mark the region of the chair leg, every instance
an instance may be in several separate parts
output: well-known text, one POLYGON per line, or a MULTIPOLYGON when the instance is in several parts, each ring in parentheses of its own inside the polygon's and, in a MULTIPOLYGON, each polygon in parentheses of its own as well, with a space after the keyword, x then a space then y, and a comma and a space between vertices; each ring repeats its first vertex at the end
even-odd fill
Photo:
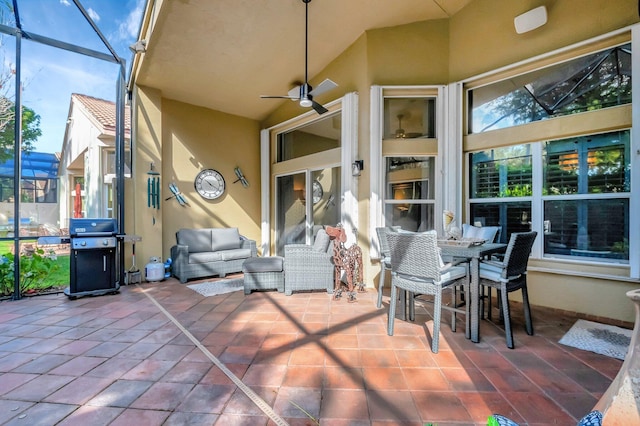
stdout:
POLYGON ((453 296, 454 303, 453 307, 459 308, 466 305, 468 299, 465 295, 464 291, 461 288, 460 295, 460 300, 458 303, 458 295, 457 297, 458 291, 457 286, 455 286, 454 289, 454 298, 453 296))
POLYGON ((434 296, 434 313, 433 318, 434 322, 432 341, 432 353, 438 353, 439 345, 440 324, 441 320, 442 298, 442 290, 436 292, 434 296))
POLYGON ((487 319, 491 321, 492 317, 492 287, 487 287, 488 294, 487 295, 487 304, 488 308, 487 313, 487 319))
POLYGON ((531 314, 530 306, 528 296, 528 291, 526 285, 522 287, 522 294, 524 310, 526 331, 528 335, 533 335, 534 333, 531 314))
POLYGON ((501 312, 503 317, 504 324, 506 337, 507 347, 513 350, 514 346, 513 337, 510 320, 510 309, 508 301, 508 293, 505 286, 499 291, 500 295, 500 302, 502 306, 501 312))
MULTIPOLYGON (((456 311, 452 309, 451 312, 451 328, 453 332, 456 332, 456 311)), ((453 285, 452 288, 453 297, 452 306, 454 309, 457 308, 457 303, 456 305, 457 297, 457 285, 453 285)), ((461 293, 462 297, 463 293, 461 293)))
POLYGON ((381 308, 382 306, 382 301, 383 291, 386 273, 386 270, 383 265, 381 268, 379 283, 378 292, 377 304, 377 308, 381 308))
POLYGON ((392 337, 394 330, 394 318, 396 313, 397 293, 397 288, 392 281, 391 288, 391 301, 389 306, 388 319, 388 335, 392 337))
POLYGON ((412 292, 407 292, 406 291, 408 300, 407 300, 409 307, 409 320, 411 321, 415 321, 415 294, 412 292))

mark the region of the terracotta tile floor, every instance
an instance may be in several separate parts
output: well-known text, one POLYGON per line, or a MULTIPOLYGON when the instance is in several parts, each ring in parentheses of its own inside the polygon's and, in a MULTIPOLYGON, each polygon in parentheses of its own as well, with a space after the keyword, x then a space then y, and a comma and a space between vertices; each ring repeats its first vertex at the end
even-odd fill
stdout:
POLYGON ((172 278, 163 282, 123 287, 119 294, 70 300, 62 294, 41 296, 0 302, 0 423, 10 425, 271 425, 288 423, 294 425, 362 425, 394 424, 483 425, 490 413, 499 412, 525 425, 571 425, 590 410, 618 372, 622 361, 559 345, 558 341, 573 324, 577 317, 534 307, 535 336, 527 336, 517 307, 513 309, 516 350, 507 350, 502 329, 488 321, 481 321, 481 343, 475 344, 465 338, 463 317, 458 318, 458 333, 451 332, 447 315, 443 320, 439 354, 431 354, 429 341, 432 324, 429 304, 418 305, 415 323, 396 320, 394 337, 386 334, 388 295, 383 309, 375 309, 375 290, 360 294, 356 303, 333 299, 324 292, 298 293, 288 297, 276 292, 260 292, 245 296, 242 291, 204 298, 172 278), (261 407, 281 417, 271 421, 261 407), (245 395, 243 388, 254 392, 262 401, 245 395))

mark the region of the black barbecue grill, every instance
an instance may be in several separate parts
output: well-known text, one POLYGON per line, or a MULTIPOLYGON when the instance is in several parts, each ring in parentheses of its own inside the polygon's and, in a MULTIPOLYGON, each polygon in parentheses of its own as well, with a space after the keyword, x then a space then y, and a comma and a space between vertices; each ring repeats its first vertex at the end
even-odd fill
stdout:
POLYGON ((117 223, 115 219, 107 218, 76 218, 70 219, 69 228, 70 246, 71 250, 70 257, 70 286, 63 292, 71 298, 92 295, 100 295, 118 292, 120 286, 117 279, 116 257, 117 247, 117 223))

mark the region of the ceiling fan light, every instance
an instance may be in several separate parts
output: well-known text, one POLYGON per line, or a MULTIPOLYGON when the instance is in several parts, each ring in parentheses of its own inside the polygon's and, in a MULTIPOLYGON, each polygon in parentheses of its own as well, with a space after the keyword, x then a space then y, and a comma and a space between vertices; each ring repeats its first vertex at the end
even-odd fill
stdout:
POLYGON ((311 100, 307 98, 303 98, 305 99, 300 99, 300 103, 299 101, 300 106, 305 107, 311 107, 313 104, 311 100))

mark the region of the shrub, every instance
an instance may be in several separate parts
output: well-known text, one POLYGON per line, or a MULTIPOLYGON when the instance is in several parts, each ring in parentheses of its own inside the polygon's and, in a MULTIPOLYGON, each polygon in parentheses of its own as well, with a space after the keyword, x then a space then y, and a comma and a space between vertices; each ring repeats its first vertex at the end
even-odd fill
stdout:
MULTIPOLYGON (((54 259, 44 254, 44 250, 37 248, 31 254, 20 256, 20 293, 23 294, 30 290, 42 290, 41 284, 44 279, 59 268, 54 259)), ((0 257, 0 296, 8 296, 14 293, 14 254, 10 253, 6 253, 0 257)))

